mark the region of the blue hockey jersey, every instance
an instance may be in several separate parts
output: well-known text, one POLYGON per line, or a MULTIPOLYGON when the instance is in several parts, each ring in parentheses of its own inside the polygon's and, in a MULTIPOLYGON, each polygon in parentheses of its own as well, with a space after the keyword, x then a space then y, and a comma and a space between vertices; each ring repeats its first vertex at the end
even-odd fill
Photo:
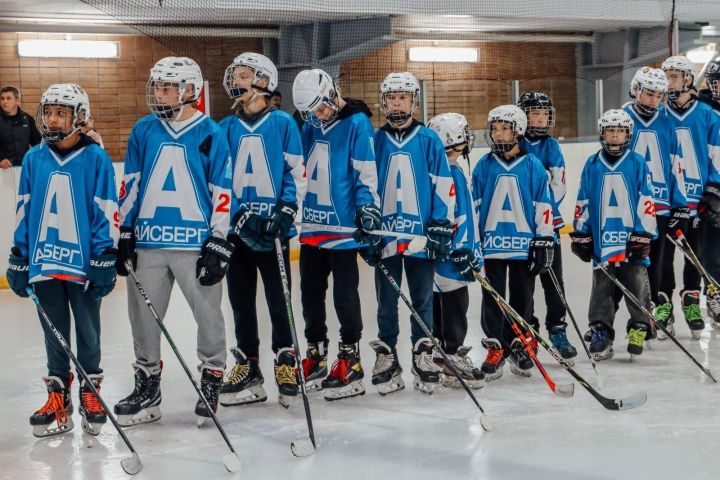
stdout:
POLYGON ((546 170, 540 161, 532 154, 523 154, 508 162, 501 159, 494 153, 488 153, 482 157, 475 167, 472 174, 472 190, 473 200, 479 216, 479 232, 482 251, 485 259, 527 260, 530 241, 535 237, 554 236, 552 207, 546 170))
POLYGON ((560 229, 565 225, 559 209, 567 191, 566 180, 565 161, 560 148, 558 141, 553 137, 548 136, 537 140, 523 139, 520 145, 522 151, 532 154, 539 159, 545 168, 549 177, 549 181, 553 214, 553 225, 555 229, 560 229))
MULTIPOLYGON (((224 131, 231 151, 233 178, 232 182, 233 200, 231 211, 232 219, 240 206, 244 206, 254 213, 264 217, 271 215, 278 201, 300 205, 304 197, 307 183, 305 175, 300 134, 292 117, 284 111, 272 109, 263 114, 251 124, 241 117, 235 115, 229 116, 222 120, 219 125, 224 131)), ((294 236, 296 232, 294 225, 290 232, 290 236, 294 236)))
MULTIPOLYGON (((375 153, 378 175, 378 190, 382 220, 382 229, 392 231, 425 236, 425 227, 429 221, 442 222, 452 222, 455 203, 455 188, 443 145, 436 132, 417 122, 406 131, 400 140, 390 128, 381 128, 374 134, 375 153)), ((406 252, 410 240, 385 237, 384 241, 383 258, 406 252)), ((423 251, 412 255, 427 258, 427 253, 423 251)))
POLYGON ((652 195, 652 178, 647 164, 643 158, 629 148, 614 164, 608 163, 603 150, 589 157, 582 171, 574 218, 574 227, 577 232, 593 235, 594 256, 604 262, 619 262, 625 260, 627 241, 631 233, 646 233, 656 236, 657 228, 652 195))
POLYGON ((657 216, 670 216, 670 210, 676 208, 687 207, 686 191, 681 158, 677 155, 678 141, 675 131, 666 109, 661 105, 656 113, 649 119, 645 119, 636 112, 630 102, 622 108, 630 115, 634 122, 633 135, 629 148, 639 154, 647 162, 652 178, 652 194, 655 205, 655 211, 657 216))
MULTIPOLYGON (((479 223, 477 211, 474 207, 469 179, 469 167, 464 162, 450 161, 450 169, 455 187, 456 195, 454 209, 454 230, 452 245, 452 250, 468 249, 474 252, 482 265, 483 260, 477 230, 479 223)), ((439 291, 445 292, 454 290, 472 282, 465 281, 454 267, 450 258, 435 263, 435 290, 439 287, 439 291)))
POLYGON ((62 157, 44 142, 29 150, 24 157, 18 190, 14 244, 21 252, 21 256, 29 258, 29 275, 31 283, 51 278, 84 283, 90 268, 90 259, 100 255, 108 248, 117 247, 119 222, 114 173, 110 159, 105 151, 96 143, 89 143, 62 157))
POLYGON ((679 146, 678 153, 682 158, 688 206, 695 216, 699 201, 702 197, 705 186, 708 182, 720 183, 720 117, 706 104, 694 99, 691 105, 679 113, 671 107, 666 108, 677 134, 679 146))
POLYGON ((204 114, 198 112, 184 122, 162 122, 153 115, 149 115, 136 122, 129 139, 124 169, 125 176, 120 191, 120 226, 134 228, 138 248, 190 250, 198 250, 209 236, 226 238, 229 226, 231 203, 231 163, 225 134, 216 123, 204 114))
MULTIPOLYGON (((364 112, 359 111, 346 117, 338 119, 326 127, 316 128, 309 124, 304 124, 302 132, 302 140, 307 176, 307 191, 302 209, 303 222, 324 225, 355 227, 354 216, 357 208, 367 204, 379 205, 379 198, 377 194, 377 174, 373 144, 373 129, 368 117, 364 112)), ((359 248, 365 246, 354 241, 351 233, 340 233, 319 227, 315 229, 303 229, 300 236, 301 243, 329 249, 346 249, 359 248)))

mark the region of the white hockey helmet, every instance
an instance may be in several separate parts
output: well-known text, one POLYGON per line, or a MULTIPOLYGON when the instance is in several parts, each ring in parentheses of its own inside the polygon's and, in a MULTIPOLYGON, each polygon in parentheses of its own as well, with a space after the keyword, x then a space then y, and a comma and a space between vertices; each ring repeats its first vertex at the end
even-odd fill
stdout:
POLYGON ((293 84, 293 101, 295 106, 300 113, 304 121, 317 128, 331 124, 336 119, 340 109, 338 101, 339 95, 337 87, 331 76, 321 69, 302 70, 296 77, 293 84), (320 120, 314 112, 322 106, 329 108, 331 112, 330 116, 324 120, 320 120))
POLYGON ((462 155, 467 155, 472 148, 474 143, 474 137, 470 132, 468 128, 468 124, 465 116, 458 113, 444 113, 434 117, 429 121, 427 126, 438 134, 446 150, 454 150, 459 146, 463 146, 462 155))
POLYGON ((177 117, 184 105, 196 101, 199 97, 204 84, 201 69, 195 61, 186 57, 165 57, 157 62, 151 70, 146 89, 146 101, 152 113, 162 120, 171 120, 177 117), (164 103, 159 103, 156 94, 156 85, 177 84, 178 94, 177 101, 172 104, 164 103), (188 96, 184 98, 188 86, 192 87, 188 96))
POLYGON ((380 89, 380 102, 381 110, 391 124, 398 125, 404 124, 412 115, 419 106, 420 96, 420 85, 416 77, 410 72, 394 72, 387 75, 381 84, 380 89), (387 102, 387 94, 401 92, 412 94, 412 103, 410 112, 391 112, 387 102))
POLYGON ((253 87, 261 92, 265 95, 272 93, 276 88, 278 84, 278 72, 274 63, 268 58, 261 54, 253 52, 245 52, 236 57, 231 64, 227 67, 225 71, 223 84, 228 96, 232 99, 242 96, 247 89, 235 86, 234 75, 235 69, 239 67, 246 67, 252 69, 254 73, 252 84, 253 87), (259 81, 265 78, 267 79, 267 86, 264 87, 259 85, 259 81))
POLYGON ((697 74, 695 64, 685 56, 671 56, 662 63, 661 68, 666 73, 671 70, 676 70, 682 72, 685 80, 683 90, 670 90, 667 92, 668 96, 671 100, 675 100, 682 94, 694 88, 693 83, 697 74))
POLYGON ((37 122, 42 138, 49 143, 54 143, 62 140, 76 131, 82 128, 86 123, 90 116, 89 97, 83 88, 76 84, 53 84, 42 94, 37 115, 37 122), (51 128, 48 121, 47 107, 55 105, 65 106, 72 110, 73 117, 70 129, 64 130, 60 130, 56 128, 51 128))
POLYGON ((650 106, 639 102, 641 90, 647 90, 657 92, 664 94, 667 92, 668 86, 667 76, 663 70, 647 66, 644 66, 637 70, 630 84, 630 97, 634 99, 635 106, 641 114, 651 116, 657 111, 657 107, 650 106))
POLYGON ((527 119, 526 115, 521 108, 515 105, 509 104, 499 106, 492 109, 488 114, 487 127, 485 136, 488 144, 493 152, 500 154, 511 150, 525 134, 527 127, 527 119), (516 135, 512 143, 505 143, 495 142, 492 137, 492 125, 497 122, 502 122, 510 124, 516 135))
POLYGON ((600 142, 604 150, 611 155, 622 155, 630 144, 633 136, 633 132, 634 122, 628 113, 621 109, 610 109, 604 113, 599 119, 597 124, 597 128, 600 142), (605 130, 609 128, 622 128, 626 130, 626 137, 624 142, 615 144, 609 143, 604 137, 605 130))

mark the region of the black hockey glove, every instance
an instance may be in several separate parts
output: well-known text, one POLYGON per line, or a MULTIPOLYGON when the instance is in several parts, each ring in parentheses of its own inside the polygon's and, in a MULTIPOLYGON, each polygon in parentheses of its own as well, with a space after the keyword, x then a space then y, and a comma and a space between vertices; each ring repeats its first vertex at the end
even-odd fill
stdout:
POLYGON ((274 238, 265 234, 265 227, 267 219, 250 211, 247 207, 241 206, 239 210, 232 219, 231 226, 231 232, 228 237, 229 241, 235 244, 238 237, 251 249, 258 252, 266 252, 274 250, 274 238))
POLYGON ((648 257, 650 253, 650 244, 652 239, 652 235, 647 233, 632 233, 627 241, 626 252, 627 260, 632 262, 641 261, 648 257))
POLYGON ((128 276, 129 274, 125 264, 129 260, 131 264, 134 272, 137 267, 137 261, 136 240, 134 232, 131 227, 121 227, 118 245, 117 258, 115 266, 117 274, 123 276, 128 276))
POLYGON ((577 232, 571 232, 569 235, 571 239, 571 251, 584 262, 590 262, 592 259, 594 247, 592 237, 590 234, 585 234, 577 232))
POLYGON ((285 240, 288 236, 296 216, 298 209, 297 204, 280 201, 275 206, 274 210, 270 217, 265 221, 264 228, 265 235, 274 242, 274 238, 278 236, 281 240, 285 240))
POLYGON ((100 256, 91 258, 90 267, 85 285, 85 292, 88 292, 91 297, 98 300, 110 293, 113 289, 116 283, 116 263, 119 251, 113 248, 107 248, 100 256))
POLYGON ((234 249, 233 244, 227 241, 217 237, 209 237, 204 243, 199 257, 196 264, 196 277, 201 285, 206 286, 211 286, 221 281, 228 269, 230 259, 234 249))
POLYGON ((673 209, 671 211, 670 219, 668 223, 668 229, 671 235, 674 237, 677 230, 679 230, 684 234, 686 234, 690 225, 691 213, 689 209, 685 207, 673 209))
POLYGON ((6 275, 9 284, 14 293, 19 296, 25 298, 29 296, 26 289, 29 285, 29 267, 28 258, 24 257, 21 257, 21 251, 16 247, 12 247, 9 259, 9 266, 6 275))
POLYGON ((554 247, 555 239, 551 236, 533 238, 530 242, 528 257, 528 267, 532 275, 539 275, 548 271, 552 265, 554 257, 554 247))
POLYGON ((703 195, 698 207, 699 217, 710 225, 715 228, 720 228, 720 184, 716 183, 708 183, 705 188, 703 195))
POLYGON ((354 221, 357 227, 365 231, 378 230, 381 228, 381 213, 378 207, 373 204, 368 204, 358 208, 355 213, 354 221))
POLYGON ((442 260, 448 257, 452 248, 452 239, 454 231, 453 224, 446 220, 441 222, 430 221, 427 225, 427 241, 425 249, 429 260, 442 260))
POLYGON ((461 249, 451 252, 450 257, 454 267, 463 278, 466 281, 475 281, 474 273, 480 274, 482 270, 482 265, 480 257, 476 256, 474 252, 468 249, 461 249))

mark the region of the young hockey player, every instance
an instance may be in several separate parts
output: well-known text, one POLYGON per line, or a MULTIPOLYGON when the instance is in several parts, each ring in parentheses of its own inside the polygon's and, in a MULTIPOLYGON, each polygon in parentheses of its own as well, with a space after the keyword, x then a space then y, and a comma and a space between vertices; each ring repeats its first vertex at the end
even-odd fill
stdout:
MULTIPOLYGON (((7 275, 10 286, 17 295, 27 298, 26 288, 31 285, 52 322, 69 344, 71 340, 71 309, 77 341, 77 358, 98 392, 102 381, 100 333, 100 314, 101 298, 110 293, 115 284, 116 247, 118 238, 117 200, 113 168, 110 159, 104 150, 81 131, 90 113, 88 96, 80 86, 73 84, 52 84, 43 94, 38 108, 37 123, 44 142, 30 149, 24 157, 18 192, 17 221, 7 275)), ((71 392, 73 377, 68 356, 50 329, 41 321, 45 339, 48 374, 44 379, 48 393, 47 403, 30 417, 34 436, 43 437, 70 431, 73 427, 71 392)), ((83 430, 97 436, 107 416, 97 399, 83 380, 80 385, 80 412, 83 430)))
POLYGON ((704 72, 707 88, 701 89, 698 93, 698 99, 710 105, 715 111, 720 113, 720 58, 710 61, 706 66, 704 72))
POLYGON ((265 401, 267 397, 262 385, 264 381, 258 365, 259 345, 256 299, 257 277, 259 270, 265 289, 265 296, 272 324, 272 349, 275 354, 275 380, 278 386, 280 403, 287 407, 291 398, 297 395, 294 352, 274 243, 275 235, 280 237, 286 265, 289 265, 289 239, 296 234, 293 222, 306 188, 300 134, 291 116, 270 106, 268 99, 277 86, 278 74, 275 66, 267 57, 248 51, 236 57, 225 73, 224 83, 226 91, 239 107, 235 114, 224 119, 219 125, 225 131, 233 158, 233 224, 237 230, 229 236, 235 245, 227 275, 228 293, 233 312, 237 347, 230 350, 237 361, 221 389, 220 404, 227 406, 265 401))
MULTIPOLYGON (((323 229, 324 225, 374 230, 380 227, 375 158, 372 145, 373 130, 369 118, 371 113, 363 101, 342 98, 334 81, 325 71, 316 69, 300 71, 293 83, 293 102, 305 121, 301 135, 307 170, 307 192, 303 205, 302 222, 316 224, 316 228, 303 230, 300 236, 300 285, 308 353, 302 364, 310 389, 323 388, 325 400, 335 400, 365 394, 362 379, 364 374, 360 360, 359 343, 362 330, 361 306, 358 292, 359 280, 357 249, 368 247, 354 239, 353 233, 342 233, 330 228, 323 229), (327 375, 327 334, 325 300, 330 272, 333 276, 333 302, 340 324, 340 337, 338 358, 327 375)), ((356 238, 376 244, 378 240, 360 231, 356 238)))
MULTIPOLYGON (((522 153, 519 143, 526 131, 527 121, 525 113, 516 105, 502 105, 491 110, 488 115, 486 138, 492 151, 480 159, 472 173, 473 198, 480 218, 479 231, 487 280, 503 297, 509 289, 509 303, 526 321, 531 322, 535 276, 546 272, 552 264, 555 241, 553 235, 553 218, 548 179, 545 168, 534 155, 522 153)), ((510 357, 512 373, 522 376, 530 376, 533 363, 520 338, 516 337, 502 310, 489 295, 484 295, 481 321, 484 333, 488 336, 482 342, 489 353, 481 368, 487 381, 498 379, 502 374, 505 357, 510 357)), ((536 340, 527 332, 530 348, 536 349, 536 340)))
MULTIPOLYGON (((650 287, 646 268, 652 239, 657 232, 652 191, 652 179, 647 163, 640 155, 629 149, 633 134, 633 121, 626 111, 613 109, 604 113, 597 123, 602 149, 588 158, 582 172, 574 218, 575 231, 570 234, 572 252, 585 262, 589 262, 594 258, 608 265, 608 270, 640 300, 645 308, 650 309, 650 287)), ((613 326, 616 310, 615 285, 600 268, 594 270, 589 310, 589 323, 592 333, 589 350, 597 362, 612 358, 615 333, 613 326)), ((627 325, 628 353, 638 355, 642 353, 645 339, 652 328, 649 318, 631 302, 627 302, 631 317, 627 325)))
MULTIPOLYGON (((378 192, 381 198, 381 217, 384 230, 428 236, 426 251, 412 254, 406 251, 410 241, 386 238, 380 258, 367 258, 369 265, 374 266, 380 261, 400 286, 405 269, 413 307, 427 327, 432 330, 434 260, 442 260, 450 253, 453 228, 452 224, 455 198, 454 185, 443 146, 436 133, 412 117, 419 104, 420 84, 411 72, 388 74, 380 86, 380 104, 387 121, 376 133, 374 143, 379 182, 378 192)), ((380 269, 375 269, 375 284, 377 303, 378 340, 370 343, 376 354, 372 382, 383 395, 404 388, 396 347, 399 331, 398 306, 398 293, 380 269)), ((439 383, 442 370, 433 360, 433 343, 411 316, 412 368, 415 389, 430 394, 439 383)))
MULTIPOLYGON (((449 258, 436 263, 435 268, 433 302, 433 334, 437 339, 455 368, 471 388, 482 388, 485 382, 483 372, 474 366, 468 354, 472 347, 463 345, 468 330, 467 315, 469 303, 468 283, 475 283, 474 273, 484 274, 479 240, 477 234, 478 216, 473 204, 469 179, 469 155, 474 139, 468 129, 467 119, 462 115, 455 113, 446 113, 437 116, 430 120, 428 127, 437 133, 444 145, 455 187, 455 200, 452 251, 449 258)), ((435 352, 435 361, 443 367, 443 385, 459 389, 460 383, 450 367, 444 363, 444 359, 435 352)))
MULTIPOLYGON (((521 151, 532 154, 541 161, 547 172, 550 182, 551 198, 555 239, 552 270, 564 292, 560 236, 560 229, 565 226, 558 207, 566 194, 565 163, 558 141, 548 133, 555 123, 555 108, 550 98, 543 92, 528 91, 522 94, 517 104, 526 115, 528 123, 527 131, 520 145, 521 151)), ((567 324, 565 320, 566 310, 549 273, 539 275, 544 294, 547 309, 545 323, 551 341, 563 358, 570 359, 577 355, 577 351, 567 339, 566 330, 567 324)), ((539 328, 539 321, 533 314, 533 323, 536 329, 539 328)))
MULTIPOLYGON (((713 210, 699 207, 720 203, 720 117, 706 104, 698 101, 694 93, 695 65, 685 56, 673 56, 665 60, 662 65, 668 79, 668 97, 667 112, 676 131, 682 160, 688 205, 693 218, 685 236, 691 246, 704 262, 709 274, 716 278, 720 277, 720 256, 717 251, 717 228, 706 229, 705 225, 713 225, 707 213, 713 210), (703 237, 709 233, 709 242, 703 242, 703 237)), ((680 293, 683 314, 693 336, 697 338, 705 326, 699 306, 701 282, 701 276, 687 259, 683 271, 683 289, 680 293)), ((674 245, 666 244, 665 268, 660 289, 670 301, 675 287, 673 264, 670 260, 674 252, 674 245)), ((669 316, 668 322, 672 321, 672 305, 666 309, 669 316)))
MULTIPOLYGON (((657 321, 662 323, 669 331, 674 332, 672 313, 672 305, 666 293, 659 291, 663 275, 672 275, 672 269, 667 270, 665 257, 666 247, 670 242, 665 234, 678 230, 687 231, 690 214, 687 203, 681 160, 677 153, 677 137, 670 118, 661 103, 667 91, 667 79, 663 70, 645 66, 637 70, 633 78, 630 87, 630 95, 634 100, 623 107, 633 121, 633 134, 628 148, 644 158, 652 175, 652 194, 655 207, 658 235, 651 243, 648 271, 652 301, 655 306, 653 313, 657 321)), ((660 329, 657 333, 658 339, 665 339, 664 334, 660 329)), ((667 259, 667 263, 673 263, 672 255, 667 259)))
MULTIPOLYGON (((201 389, 211 408, 216 409, 226 361, 224 320, 220 309, 222 294, 221 281, 227 269, 234 246, 226 240, 230 216, 231 192, 231 167, 228 148, 224 133, 216 123, 195 108, 195 103, 203 86, 203 78, 198 64, 186 57, 166 57, 157 62, 151 71, 147 87, 147 102, 152 113, 137 122, 129 138, 124 170, 125 174, 120 193, 120 212, 121 232, 117 267, 119 275, 128 275, 125 262, 129 262, 161 318, 165 316, 173 287, 176 280, 191 309, 198 328, 197 353, 201 363, 201 389)), ((127 426, 158 420, 160 416, 160 378, 162 366, 160 354, 160 329, 132 281, 128 278, 128 306, 135 352, 135 389, 114 406, 120 425, 127 426)), ((210 414, 200 398, 194 408, 199 422, 210 414)))

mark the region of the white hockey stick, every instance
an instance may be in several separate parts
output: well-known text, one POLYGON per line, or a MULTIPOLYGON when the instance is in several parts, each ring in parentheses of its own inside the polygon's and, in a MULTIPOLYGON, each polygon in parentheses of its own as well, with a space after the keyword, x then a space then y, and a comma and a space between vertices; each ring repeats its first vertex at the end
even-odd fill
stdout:
MULTIPOLYGON (((392 237, 411 240, 408 246, 408 251, 411 253, 418 253, 424 250, 427 242, 427 237, 425 236, 382 230, 372 230, 365 232, 373 235, 377 235, 385 237, 392 237)), ((316 224, 303 222, 299 222, 294 225, 301 227, 303 230, 316 231, 327 231, 352 234, 358 228, 332 225, 316 224)))

